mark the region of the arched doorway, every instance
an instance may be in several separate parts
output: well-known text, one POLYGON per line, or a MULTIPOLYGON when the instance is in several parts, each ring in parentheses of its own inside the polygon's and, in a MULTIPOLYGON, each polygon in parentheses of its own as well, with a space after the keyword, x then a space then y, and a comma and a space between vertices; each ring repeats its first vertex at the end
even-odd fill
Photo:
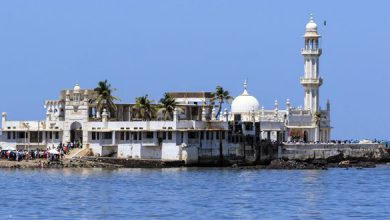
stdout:
POLYGON ((303 136, 303 140, 306 144, 308 141, 308 133, 305 129, 303 136))
POLYGON ((82 125, 78 122, 74 122, 71 124, 70 131, 71 136, 70 141, 74 143, 82 143, 83 132, 82 131, 82 125))

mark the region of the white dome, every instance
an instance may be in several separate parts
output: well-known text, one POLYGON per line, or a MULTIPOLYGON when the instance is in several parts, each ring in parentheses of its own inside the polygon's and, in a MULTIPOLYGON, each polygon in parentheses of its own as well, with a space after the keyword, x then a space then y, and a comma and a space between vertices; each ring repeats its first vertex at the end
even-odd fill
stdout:
POLYGON ((314 19, 312 15, 311 14, 310 20, 307 24, 306 26, 306 30, 309 31, 317 31, 317 27, 318 27, 316 23, 315 24, 314 19))
POLYGON ((260 104, 257 99, 253 96, 249 95, 246 88, 246 81, 244 84, 244 90, 243 94, 236 97, 233 101, 231 107, 232 113, 246 113, 259 110, 260 106, 260 104))
POLYGON ((80 91, 81 88, 80 88, 79 84, 77 84, 75 85, 73 90, 76 91, 80 91))

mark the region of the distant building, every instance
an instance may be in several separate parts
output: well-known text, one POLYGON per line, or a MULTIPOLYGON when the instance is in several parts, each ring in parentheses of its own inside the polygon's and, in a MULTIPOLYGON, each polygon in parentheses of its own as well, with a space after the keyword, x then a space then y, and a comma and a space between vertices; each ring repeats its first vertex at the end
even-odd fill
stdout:
POLYGON ((331 136, 330 115, 330 105, 328 100, 326 109, 322 110, 319 105, 319 89, 323 82, 319 74, 319 60, 322 50, 319 46, 319 40, 320 36, 317 31, 317 27, 312 17, 306 26, 305 41, 304 47, 301 51, 305 61, 304 74, 300 81, 304 89, 304 108, 294 108, 287 99, 286 108, 280 110, 278 100, 274 104, 274 109, 268 110, 261 108, 258 100, 248 92, 246 81, 244 85, 244 92, 233 100, 230 112, 226 109, 216 118, 215 106, 212 106, 211 98, 214 95, 210 92, 176 92, 168 93, 177 101, 177 107, 174 111, 171 119, 167 120, 156 118, 148 121, 139 119, 133 111, 134 104, 117 104, 116 110, 98 109, 96 103, 90 101, 96 98, 96 91, 89 89, 82 89, 77 83, 73 89, 61 90, 59 100, 46 100, 44 106, 46 110, 46 119, 38 121, 8 121, 6 112, 2 113, 2 136, 0 146, 21 149, 47 148, 69 143, 81 143, 84 148, 92 149, 93 153, 100 156, 111 155, 123 158, 161 159, 170 160, 184 160, 189 163, 196 162, 202 152, 211 152, 211 155, 219 155, 240 154, 239 149, 243 142, 243 138, 248 136, 257 141, 264 140, 284 142, 298 140, 306 142, 328 142, 331 136))

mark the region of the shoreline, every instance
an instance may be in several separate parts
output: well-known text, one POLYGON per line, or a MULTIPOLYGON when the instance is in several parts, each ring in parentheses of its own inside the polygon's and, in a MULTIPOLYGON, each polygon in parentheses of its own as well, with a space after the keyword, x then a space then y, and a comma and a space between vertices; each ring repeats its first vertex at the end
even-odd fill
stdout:
POLYGON ((318 159, 302 161, 296 160, 277 159, 261 164, 257 163, 233 164, 229 163, 222 166, 211 164, 185 165, 183 161, 172 161, 152 160, 130 159, 105 158, 97 157, 84 157, 82 158, 64 159, 60 161, 49 161, 46 159, 15 161, 4 159, 0 159, 0 169, 50 169, 79 168, 106 168, 111 169, 126 168, 167 168, 190 167, 216 167, 223 168, 244 169, 297 170, 325 170, 331 168, 374 168, 378 165, 382 164, 386 164, 390 161, 377 161, 367 160, 367 158, 354 158, 337 161, 328 161, 324 159, 318 159))

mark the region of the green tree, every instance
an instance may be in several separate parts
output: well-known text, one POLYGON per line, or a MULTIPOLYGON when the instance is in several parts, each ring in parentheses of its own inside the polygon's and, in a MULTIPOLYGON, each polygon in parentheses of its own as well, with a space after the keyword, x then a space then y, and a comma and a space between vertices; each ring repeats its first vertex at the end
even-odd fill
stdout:
POLYGON ((106 80, 99 82, 97 87, 93 90, 96 92, 96 97, 92 100, 91 101, 97 104, 96 105, 97 109, 100 113, 103 109, 106 109, 112 113, 116 111, 117 107, 115 103, 113 102, 121 100, 117 97, 112 95, 115 90, 116 92, 116 89, 111 87, 111 84, 106 80))
POLYGON ((230 95, 229 92, 229 91, 223 89, 223 87, 217 85, 216 90, 212 95, 213 96, 211 100, 212 103, 215 103, 215 101, 218 101, 218 110, 216 116, 216 118, 218 118, 222 109, 222 105, 223 105, 225 101, 229 101, 233 99, 230 95))
POLYGON ((143 96, 139 97, 136 98, 136 103, 132 108, 134 112, 135 115, 140 119, 148 121, 152 120, 153 116, 154 118, 156 114, 156 106, 152 104, 154 101, 149 99, 147 94, 143 96))
POLYGON ((177 106, 177 104, 175 98, 174 98, 167 93, 165 93, 163 97, 160 100, 160 104, 158 112, 161 113, 164 120, 171 120, 173 117, 173 113, 177 106))

